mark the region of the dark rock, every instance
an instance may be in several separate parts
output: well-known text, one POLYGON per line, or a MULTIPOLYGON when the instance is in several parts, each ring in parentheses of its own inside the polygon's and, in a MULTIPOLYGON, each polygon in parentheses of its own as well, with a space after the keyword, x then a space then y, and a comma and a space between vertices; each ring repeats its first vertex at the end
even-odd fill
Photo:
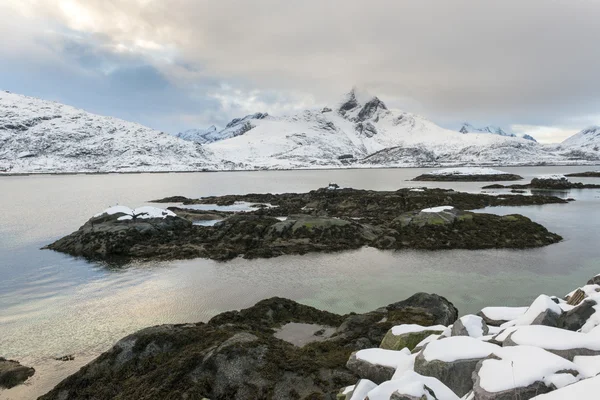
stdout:
POLYGON ((600 275, 597 275, 595 276, 589 280, 588 280, 587 284, 590 285, 597 284, 595 285, 600 285, 600 275))
POLYGON ((354 373, 364 379, 367 379, 377 384, 380 384, 391 379, 395 372, 395 368, 389 366, 374 364, 358 358, 354 352, 350 357, 346 365, 347 368, 354 373))
POLYGON ((559 319, 562 314, 560 315, 548 309, 539 314, 531 323, 531 325, 541 325, 555 327, 559 326, 559 319))
POLYGON ((437 360, 427 361, 421 351, 415 360, 415 372, 427 376, 433 377, 439 380, 460 397, 464 396, 473 389, 472 375, 480 359, 462 359, 449 362, 437 360))
POLYGON ((463 323, 463 319, 468 317, 469 318, 477 319, 481 327, 483 337, 489 333, 489 329, 484 319, 480 317, 472 315, 468 315, 460 318, 453 324, 451 331, 451 336, 471 336, 469 332, 463 323))
POLYGON ((398 325, 401 321, 409 319, 414 320, 416 319, 420 322, 412 322, 423 326, 440 325, 449 325, 454 323, 458 317, 458 311, 454 305, 445 298, 436 294, 431 294, 420 292, 403 301, 391 304, 386 307, 389 315, 389 321, 398 325))
POLYGON ((30 377, 34 375, 35 369, 23 366, 19 362, 12 360, 8 360, 0 356, 0 388, 4 388, 8 389, 18 385, 26 381, 30 377))
MULTIPOLYGON (((207 398, 212 400, 311 399, 335 399, 339 388, 354 384, 359 378, 344 367, 352 352, 367 347, 376 347, 391 327, 390 312, 384 307, 365 314, 342 316, 319 310, 285 299, 273 298, 264 300, 245 310, 227 312, 216 316, 207 323, 161 326, 144 329, 119 341, 113 348, 62 382, 41 399, 70 399, 91 398, 100 400, 118 398, 126 399, 207 398), (299 347, 274 337, 275 329, 290 322, 314 324, 338 328, 333 336, 322 341, 316 341, 299 347)), ((414 323, 420 319, 415 311, 398 323, 414 323)), ((428 316, 438 312, 424 309, 428 316)))
POLYGON ((579 331, 596 311, 595 307, 598 303, 594 300, 589 299, 584 301, 578 306, 564 313, 558 318, 556 326, 560 328, 575 331, 579 331))
POLYGON ((191 200, 184 196, 170 196, 172 197, 167 197, 162 199, 152 200, 149 202, 154 203, 185 203, 191 200))
POLYGON ((600 177, 600 171, 588 171, 586 172, 580 172, 568 174, 564 175, 567 177, 587 177, 596 178, 600 177))
POLYGON ((386 106, 381 100, 376 97, 374 97, 365 104, 358 114, 357 119, 359 121, 364 121, 371 118, 380 110, 387 110, 386 106))
MULTIPOLYGON (((504 181, 521 180, 523 179, 520 175, 505 173, 507 174, 475 174, 471 175, 455 174, 423 174, 411 180, 414 181, 445 181, 454 182, 458 181, 471 182, 504 181)), ((485 186, 484 188, 496 188, 495 185, 485 186)))
POLYGON ((382 249, 454 249, 527 248, 544 246, 563 240, 560 236, 547 231, 544 227, 520 215, 503 216, 459 211, 495 205, 513 205, 559 203, 565 201, 549 196, 489 196, 436 189, 419 191, 405 189, 393 192, 380 192, 346 189, 324 188, 304 194, 253 194, 241 196, 230 195, 187 201, 194 204, 232 204, 238 201, 262 204, 271 204, 277 207, 257 207, 252 211, 239 214, 197 211, 177 208, 172 209, 179 216, 162 219, 118 221, 119 214, 99 216, 91 219, 77 231, 51 244, 47 248, 76 256, 115 262, 126 262, 132 260, 164 260, 203 257, 218 260, 227 260, 240 256, 247 258, 267 258, 287 254, 304 254, 310 252, 333 252, 370 246, 382 249), (457 209, 435 213, 424 213, 419 210, 440 205, 450 205, 457 209), (211 227, 192 225, 191 221, 221 218, 225 219, 211 227), (281 221, 274 217, 287 214, 288 220, 281 221))

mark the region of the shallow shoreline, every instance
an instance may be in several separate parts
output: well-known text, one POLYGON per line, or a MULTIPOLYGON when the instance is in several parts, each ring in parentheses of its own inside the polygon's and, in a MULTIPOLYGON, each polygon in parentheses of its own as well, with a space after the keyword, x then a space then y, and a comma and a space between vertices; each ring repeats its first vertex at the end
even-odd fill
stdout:
POLYGON ((281 171, 324 171, 347 170, 397 169, 445 168, 460 167, 472 167, 476 168, 481 167, 514 168, 525 167, 581 167, 600 166, 600 163, 594 162, 584 162, 582 163, 568 163, 550 164, 546 163, 532 164, 479 164, 475 165, 457 164, 453 164, 402 166, 363 166, 359 167, 345 166, 336 167, 332 166, 325 166, 322 168, 279 168, 218 170, 208 170, 204 169, 198 170, 147 171, 91 171, 69 172, 32 172, 12 173, 0 172, 0 177, 21 176, 69 175, 107 175, 130 174, 164 174, 175 173, 179 174, 190 173, 200 173, 205 172, 209 173, 226 172, 258 172, 281 171))

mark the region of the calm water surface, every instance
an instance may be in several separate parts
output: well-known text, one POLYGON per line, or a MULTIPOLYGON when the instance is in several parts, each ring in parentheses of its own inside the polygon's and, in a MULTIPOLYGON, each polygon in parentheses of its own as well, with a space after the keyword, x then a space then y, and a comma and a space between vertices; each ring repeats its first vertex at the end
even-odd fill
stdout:
MULTIPOLYGON (((20 360, 39 369, 45 384, 50 387, 71 371, 52 362, 53 357, 74 353, 77 359, 86 360, 109 348, 116 340, 143 327, 159 324, 203 321, 222 311, 249 306, 266 297, 282 296, 337 313, 362 312, 403 299, 418 291, 436 292, 449 298, 463 314, 475 312, 488 305, 527 305, 540 293, 561 295, 600 272, 600 190, 559 192, 559 196, 576 198, 576 202, 564 205, 490 208, 484 211, 500 214, 521 213, 566 238, 562 243, 534 250, 507 250, 418 252, 414 251, 390 252, 368 248, 343 253, 288 256, 265 260, 235 260, 225 263, 201 259, 175 262, 133 264, 117 269, 45 250, 41 247, 75 230, 92 215, 116 203, 134 207, 146 204, 148 200, 174 195, 193 197, 258 192, 305 192, 335 182, 344 187, 385 190, 414 186, 442 187, 480 193, 481 183, 417 183, 407 181, 427 170, 421 169, 360 170, 99 175, 0 177, 0 355, 20 360)), ((562 173, 593 169, 589 167, 528 167, 503 169, 524 176, 526 181, 539 174, 562 173)), ((600 179, 579 179, 584 182, 600 183, 600 179)))

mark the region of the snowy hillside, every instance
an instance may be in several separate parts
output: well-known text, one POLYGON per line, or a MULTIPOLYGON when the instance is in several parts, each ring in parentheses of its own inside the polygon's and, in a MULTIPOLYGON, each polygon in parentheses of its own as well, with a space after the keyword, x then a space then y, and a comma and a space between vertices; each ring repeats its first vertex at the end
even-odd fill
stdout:
POLYGON ((176 135, 175 136, 181 139, 198 143, 203 144, 208 143, 213 141, 210 136, 217 132, 217 127, 213 125, 206 129, 192 129, 181 132, 176 135))
POLYGON ((560 144, 564 147, 573 148, 580 148, 583 150, 591 150, 596 152, 600 151, 600 126, 593 126, 583 130, 576 134, 568 138, 560 144))
POLYGON ((176 137, 136 124, 114 118, 95 115, 69 106, 6 92, 0 92, 0 172, 17 173, 48 172, 169 171, 262 169, 434 166, 576 164, 599 162, 600 156, 597 147, 600 128, 589 128, 559 145, 544 145, 512 135, 489 134, 493 131, 466 134, 442 128, 418 115, 390 109, 377 97, 360 98, 355 91, 350 91, 336 107, 308 110, 285 116, 275 116, 259 113, 232 120, 224 129, 191 130, 181 133, 176 137))
POLYGON ((442 128, 418 115, 390 109, 377 97, 361 99, 352 90, 335 109, 307 110, 296 114, 280 117, 270 117, 252 121, 253 128, 236 137, 206 145, 219 159, 234 160, 244 166, 260 168, 296 168, 351 165, 357 167, 435 165, 454 165, 468 163, 489 165, 494 164, 515 165, 519 164, 560 163, 563 158, 532 141, 516 137, 485 133, 464 134, 442 128))
POLYGON ((237 118, 228 123, 224 129, 219 130, 213 125, 206 130, 200 129, 193 129, 182 132, 176 135, 178 137, 182 139, 202 144, 206 144, 235 137, 241 135, 254 128, 256 125, 253 121, 268 118, 268 113, 255 113, 242 118, 237 118))
POLYGON ((198 144, 178 139, 170 135, 140 125, 110 117, 99 116, 68 106, 53 102, 0 91, 0 171, 13 173, 30 172, 86 172, 131 171, 194 170, 215 167, 209 152, 198 144))

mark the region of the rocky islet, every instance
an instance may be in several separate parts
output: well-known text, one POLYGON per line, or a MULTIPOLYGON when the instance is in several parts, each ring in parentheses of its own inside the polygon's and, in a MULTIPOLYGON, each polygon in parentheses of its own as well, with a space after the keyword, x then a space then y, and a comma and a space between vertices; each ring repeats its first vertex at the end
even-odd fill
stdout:
POLYGON ((176 198, 182 205, 166 210, 154 209, 151 217, 143 217, 114 207, 93 217, 77 231, 51 244, 47 248, 76 256, 97 260, 124 262, 131 260, 209 258, 217 260, 226 260, 241 256, 248 258, 266 258, 289 254, 305 254, 311 252, 333 252, 369 246, 389 250, 416 249, 432 250, 449 249, 522 248, 540 247, 561 241, 561 237, 520 214, 503 216, 465 211, 489 206, 567 203, 561 199, 549 196, 522 196, 518 195, 492 196, 439 189, 403 189, 396 191, 384 192, 350 189, 334 189, 330 187, 305 193, 231 195, 192 200, 178 196, 156 201, 169 203, 176 198), (240 202, 252 204, 251 211, 240 213, 217 211, 194 210, 192 206, 214 204, 221 206, 230 206, 240 202), (193 222, 224 218, 212 226, 201 226, 193 222))

